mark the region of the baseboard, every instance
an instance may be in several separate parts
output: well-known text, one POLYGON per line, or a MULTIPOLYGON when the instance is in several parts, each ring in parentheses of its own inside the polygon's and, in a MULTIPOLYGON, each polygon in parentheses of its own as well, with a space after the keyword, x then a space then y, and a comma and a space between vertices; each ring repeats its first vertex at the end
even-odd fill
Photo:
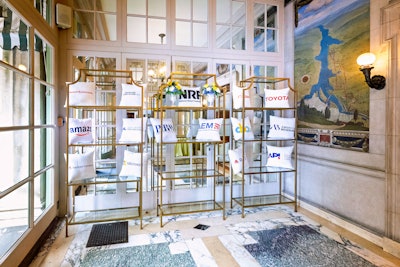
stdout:
POLYGON ((399 258, 400 258, 400 243, 388 238, 384 237, 383 240, 383 249, 384 251, 389 253, 399 258))
POLYGON ((334 215, 309 204, 299 200, 299 206, 306 210, 343 228, 346 230, 355 234, 382 248, 384 247, 383 237, 379 236, 364 229, 360 227, 334 215))
POLYGON ((49 237, 54 231, 54 230, 57 226, 60 219, 61 218, 55 217, 51 223, 46 229, 44 233, 41 235, 39 239, 32 248, 23 260, 19 266, 20 267, 27 266, 31 265, 30 264, 37 255, 38 253, 49 237))

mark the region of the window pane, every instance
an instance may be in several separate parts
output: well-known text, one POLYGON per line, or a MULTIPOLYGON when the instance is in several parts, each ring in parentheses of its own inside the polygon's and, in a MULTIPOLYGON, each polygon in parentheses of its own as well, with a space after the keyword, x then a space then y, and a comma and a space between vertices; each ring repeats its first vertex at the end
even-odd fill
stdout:
POLYGON ((148 14, 149 16, 166 17, 166 0, 148 0, 148 14))
POLYGON ((193 0, 193 20, 200 21, 207 21, 208 19, 208 0, 193 0))
POLYGON ((261 27, 265 27, 265 5, 263 4, 256 4, 258 3, 254 4, 254 25, 257 26, 261 27))
POLYGON ((241 50, 245 50, 245 29, 242 27, 233 27, 233 32, 232 45, 232 49, 241 50))
POLYGON ((29 37, 28 35, 29 31, 27 26, 18 16, 18 15, 12 12, 11 9, 7 9, 5 18, 3 15, 2 27, 1 30, 1 34, 2 40, 0 44, 0 60, 1 60, 15 67, 27 72, 29 69, 29 60, 28 43, 29 37))
POLYGON ((51 46, 41 38, 37 35, 35 33, 35 51, 34 56, 35 54, 35 63, 36 65, 34 69, 34 75, 41 80, 44 81, 51 83, 52 81, 52 63, 51 65, 52 59, 52 51, 53 51, 51 46))
POLYGON ((146 15, 146 0, 127 0, 127 13, 130 14, 142 15, 146 15))
POLYGON ((276 26, 277 20, 277 6, 267 6, 267 27, 274 28, 278 26, 276 26))
POLYGON ((96 18, 97 27, 96 34, 96 40, 114 41, 118 39, 117 38, 116 33, 117 35, 116 15, 110 14, 97 13, 96 18))
POLYGON ((189 46, 191 45, 191 23, 187 22, 177 21, 176 24, 176 45, 189 46))
POLYGON ((51 0, 35 0, 35 7, 45 20, 50 24, 51 22, 51 8, 52 4, 51 0))
POLYGON ((264 29, 255 29, 254 34, 254 51, 261 51, 261 52, 265 51, 265 40, 264 29))
POLYGON ((277 43, 276 34, 276 30, 269 30, 271 29, 267 30, 267 51, 270 52, 277 52, 277 43))
POLYGON ((37 81, 35 82, 34 97, 34 121, 35 125, 39 125, 52 124, 53 122, 53 94, 54 92, 52 88, 40 83, 37 81))
POLYGON ((35 129, 34 145, 34 149, 35 161, 34 171, 37 172, 46 167, 54 163, 53 160, 53 147, 54 129, 50 128, 43 128, 41 129, 35 129))
POLYGON ((74 0, 73 5, 74 8, 77 9, 94 10, 94 1, 92 0, 74 0))
POLYGON ((43 173, 39 176, 35 177, 34 184, 34 220, 35 220, 49 207, 53 204, 53 196, 51 188, 53 187, 52 181, 53 179, 52 178, 54 175, 53 169, 50 169, 43 173))
POLYGON ((191 18, 191 1, 185 0, 176 0, 176 18, 179 19, 183 19, 190 20, 191 18))
POLYGON ((232 4, 232 20, 233 24, 238 25, 238 24, 244 26, 246 22, 246 7, 245 2, 241 1, 233 1, 232 4))
POLYGON ((230 39, 231 41, 230 34, 230 27, 228 26, 223 26, 219 25, 218 27, 217 25, 217 38, 216 42, 217 44, 217 48, 230 49, 230 39))
POLYGON ((2 89, 0 91, 0 98, 2 102, 0 106, 0 110, 1 114, 0 119, 0 126, 15 126, 28 125, 29 121, 29 80, 28 78, 10 70, 0 67, 0 84, 2 85, 2 89))
POLYGON ((231 14, 228 12, 226 11, 230 10, 230 6, 231 0, 219 0, 217 1, 216 2, 216 19, 217 23, 229 23, 231 14))
POLYGON ((165 44, 166 43, 166 39, 165 37, 161 38, 160 35, 161 34, 165 34, 166 32, 166 20, 162 19, 149 19, 148 22, 149 26, 148 33, 148 43, 163 44, 161 43, 165 44))
POLYGON ((74 13, 73 20, 74 18, 73 27, 73 36, 74 38, 85 39, 93 39, 94 37, 93 31, 94 21, 94 14, 92 13, 79 11, 75 11, 74 13))
POLYGON ((28 184, 26 184, 4 197, 0 199, 0 218, 1 222, 0 227, 0 233, 2 233, 0 236, 0 258, 4 256, 8 250, 12 247, 15 242, 22 237, 23 233, 28 229, 29 216, 28 207, 28 203, 29 198, 28 189, 29 189, 28 184))
POLYGON ((3 191, 8 188, 12 186, 22 180, 27 178, 29 173, 29 137, 28 130, 22 130, 18 131, 14 131, 0 132, 0 137, 2 149, 2 153, 0 153, 0 168, 2 171, 2 177, 0 180, 0 191, 3 191))
POLYGON ((116 5, 117 1, 113 0, 96 0, 96 10, 99 11, 116 12, 116 5))
POLYGON ((133 17, 128 17, 127 20, 127 41, 130 42, 146 43, 146 22, 145 18, 133 17))
POLYGON ((208 35, 207 24, 201 23, 193 23, 193 46, 196 47, 207 47, 208 45, 208 35))

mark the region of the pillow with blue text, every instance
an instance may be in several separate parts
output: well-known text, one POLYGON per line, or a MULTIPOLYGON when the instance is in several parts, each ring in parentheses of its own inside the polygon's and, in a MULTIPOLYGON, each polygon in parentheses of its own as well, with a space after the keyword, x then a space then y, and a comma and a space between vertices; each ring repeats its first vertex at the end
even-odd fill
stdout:
POLYGON ((182 86, 182 90, 185 94, 180 95, 178 101, 178 106, 185 107, 201 107, 202 105, 202 97, 200 93, 200 87, 186 87, 182 86))
POLYGON ((135 84, 122 84, 122 92, 121 97, 120 106, 142 106, 142 87, 135 84))
POLYGON ((95 92, 96 86, 94 82, 77 82, 69 85, 69 105, 72 106, 91 106, 95 105, 95 92))
POLYGON ((294 139, 295 128, 295 124, 296 122, 295 118, 286 118, 275 116, 270 115, 270 127, 268 135, 269 139, 270 138, 294 139))
POLYGON ((290 88, 286 88, 284 89, 264 89, 264 93, 265 93, 264 97, 265 99, 264 103, 266 108, 290 108, 289 98, 290 88))
POLYGON ((266 167, 277 167, 293 169, 292 160, 293 146, 286 146, 282 147, 272 146, 267 145, 267 153, 268 155, 266 167))
POLYGON ((196 136, 196 140, 209 141, 219 141, 221 140, 220 135, 220 130, 223 122, 223 118, 213 119, 207 119, 199 118, 199 126, 198 131, 196 136))
POLYGON ((70 183, 76 180, 80 180, 90 178, 92 178, 96 176, 96 172, 94 158, 94 150, 92 150, 85 153, 79 154, 69 154, 68 157, 68 179, 69 183, 70 183))
POLYGON ((252 140, 254 139, 254 135, 252 129, 249 118, 247 117, 245 117, 244 121, 244 125, 243 126, 243 121, 244 120, 231 117, 231 121, 233 134, 235 140, 242 140, 243 134, 244 132, 244 140, 252 140))
POLYGON ((142 142, 146 141, 146 135, 145 135, 147 123, 147 119, 148 118, 145 117, 141 118, 123 118, 122 121, 122 131, 121 136, 119 140, 121 142, 142 142), (142 138, 141 136, 142 133, 142 138))
POLYGON ((177 142, 176 131, 175 133, 173 122, 171 118, 166 118, 162 120, 162 127, 160 119, 153 118, 149 118, 152 125, 153 133, 157 143, 161 143, 161 132, 162 134, 162 141, 165 142, 177 142))
POLYGON ((92 143, 94 139, 93 136, 93 127, 92 118, 82 119, 69 118, 68 125, 68 134, 69 144, 90 143, 92 143))

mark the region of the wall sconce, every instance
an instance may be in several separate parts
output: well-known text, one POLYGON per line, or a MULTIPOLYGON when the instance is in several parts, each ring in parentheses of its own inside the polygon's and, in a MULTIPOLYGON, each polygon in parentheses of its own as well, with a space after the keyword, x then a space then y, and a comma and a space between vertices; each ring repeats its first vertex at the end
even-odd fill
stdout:
POLYGON ((365 77, 365 80, 369 87, 375 89, 380 90, 384 88, 386 84, 386 80, 384 76, 378 75, 376 75, 371 78, 371 69, 373 69, 373 63, 375 62, 376 58, 374 54, 372 53, 365 53, 360 55, 357 59, 357 63, 360 67, 360 71, 362 71, 365 77))

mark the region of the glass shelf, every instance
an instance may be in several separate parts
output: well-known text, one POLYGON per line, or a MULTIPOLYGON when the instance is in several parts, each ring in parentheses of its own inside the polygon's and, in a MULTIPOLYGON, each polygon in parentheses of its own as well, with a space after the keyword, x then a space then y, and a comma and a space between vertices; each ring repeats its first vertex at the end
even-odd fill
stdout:
POLYGON ((212 200, 205 200, 201 201, 195 202, 180 203, 166 204, 162 204, 159 208, 161 215, 166 216, 193 213, 201 212, 216 211, 223 210, 223 205, 212 200))
POLYGON ((267 195, 255 196, 251 196, 232 198, 232 199, 240 205, 244 207, 252 207, 269 205, 284 204, 288 204, 295 203, 294 200, 279 194, 275 194, 277 195, 267 195))
POLYGON ((79 224, 88 223, 101 222, 119 220, 126 219, 126 220, 138 218, 140 217, 140 207, 128 207, 126 208, 110 209, 90 211, 79 211, 74 213, 68 220, 69 224, 79 224))

